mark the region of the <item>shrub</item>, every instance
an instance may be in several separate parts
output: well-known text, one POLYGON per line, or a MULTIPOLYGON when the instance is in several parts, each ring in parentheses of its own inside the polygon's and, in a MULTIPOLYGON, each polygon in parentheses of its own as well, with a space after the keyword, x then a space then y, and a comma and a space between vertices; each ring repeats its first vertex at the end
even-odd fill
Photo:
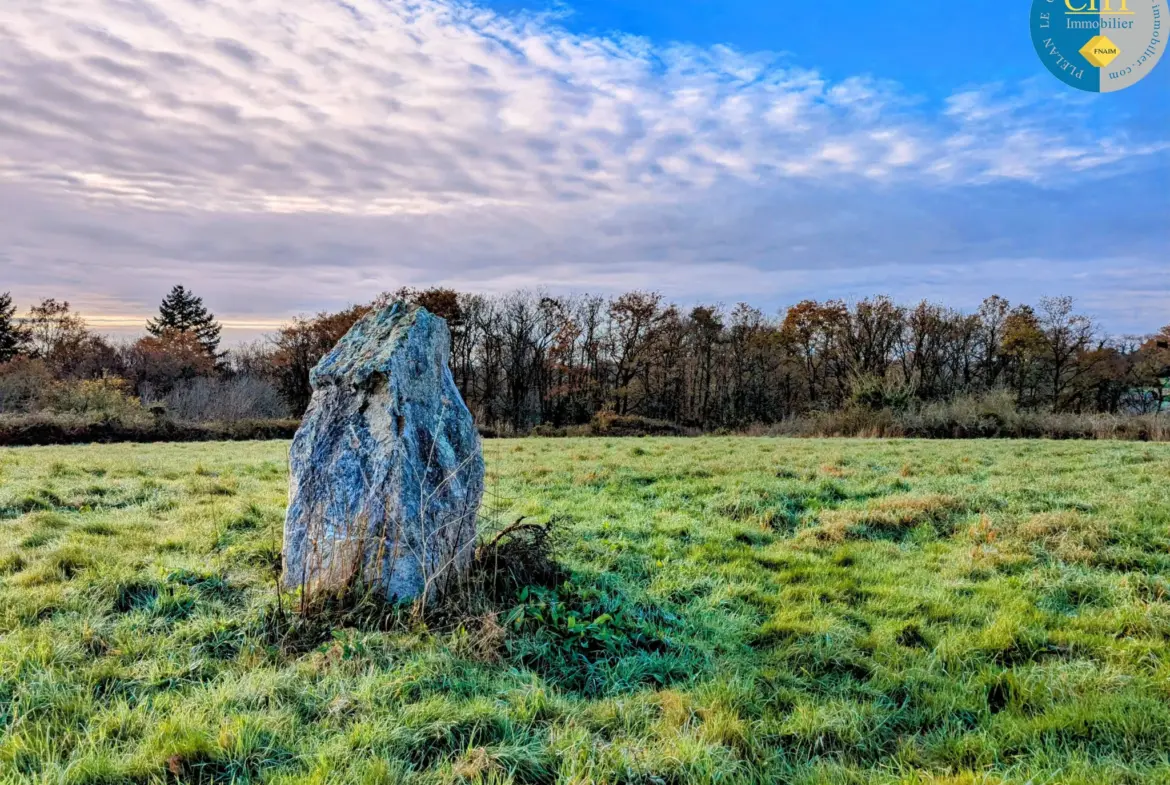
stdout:
POLYGON ((294 435, 299 424, 297 420, 244 420, 227 423, 184 423, 151 416, 145 412, 134 418, 113 419, 98 415, 82 415, 70 413, 41 412, 28 414, 0 415, 0 446, 23 446, 65 444, 131 442, 231 441, 289 439, 294 435))
POLYGON ((593 417, 589 425, 589 434, 603 436, 673 436, 684 435, 684 429, 677 424, 635 415, 618 415, 611 412, 600 412, 593 417))
POLYGON ((283 419, 289 417, 289 411, 275 385, 264 379, 252 376, 237 376, 225 379, 202 377, 178 382, 160 402, 169 416, 180 420, 196 422, 236 422, 244 420, 283 419))
POLYGON ((16 413, 33 411, 39 408, 42 397, 53 381, 51 372, 43 361, 21 356, 0 365, 0 413, 16 413))
POLYGON ((897 411, 904 411, 909 408, 913 399, 913 390, 904 384, 896 384, 874 375, 865 375, 857 378, 853 381, 850 398, 851 407, 874 411, 886 409, 897 411))
POLYGON ((1010 391, 994 391, 984 395, 958 398, 949 402, 929 403, 912 410, 900 411, 890 408, 871 409, 858 405, 840 411, 820 413, 791 418, 772 425, 750 427, 747 432, 758 435, 809 437, 926 438, 964 439, 969 438, 1115 439, 1145 441, 1170 441, 1170 417, 1155 414, 1139 415, 1079 414, 1018 410, 1010 391))
POLYGON ((125 380, 114 377, 106 377, 100 379, 56 382, 49 389, 45 397, 45 408, 52 412, 85 415, 110 420, 125 420, 141 416, 143 411, 140 401, 129 393, 129 386, 125 380))

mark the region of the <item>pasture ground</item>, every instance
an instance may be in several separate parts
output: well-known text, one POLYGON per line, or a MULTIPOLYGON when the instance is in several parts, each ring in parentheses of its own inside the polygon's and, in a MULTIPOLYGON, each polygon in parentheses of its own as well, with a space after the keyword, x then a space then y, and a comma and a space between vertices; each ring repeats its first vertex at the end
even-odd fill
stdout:
POLYGON ((1105 442, 957 442, 703 438, 488 441, 491 520, 556 520, 566 533, 561 558, 571 577, 559 586, 522 592, 495 616, 440 631, 402 621, 384 630, 356 623, 294 646, 282 635, 273 582, 286 492, 286 442, 0 449, 0 783, 449 783, 1170 783, 1170 445, 1105 442))

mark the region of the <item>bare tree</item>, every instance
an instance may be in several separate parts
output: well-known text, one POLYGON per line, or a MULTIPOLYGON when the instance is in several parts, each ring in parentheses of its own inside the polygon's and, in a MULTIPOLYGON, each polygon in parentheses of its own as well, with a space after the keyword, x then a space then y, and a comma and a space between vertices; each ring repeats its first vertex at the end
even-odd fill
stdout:
POLYGON ((1040 324, 1051 393, 1050 402, 1053 410, 1060 411, 1067 391, 1086 370, 1085 365, 1077 362, 1092 346, 1095 330, 1093 322, 1087 317, 1073 312, 1074 300, 1070 297, 1041 297, 1041 311, 1040 324))

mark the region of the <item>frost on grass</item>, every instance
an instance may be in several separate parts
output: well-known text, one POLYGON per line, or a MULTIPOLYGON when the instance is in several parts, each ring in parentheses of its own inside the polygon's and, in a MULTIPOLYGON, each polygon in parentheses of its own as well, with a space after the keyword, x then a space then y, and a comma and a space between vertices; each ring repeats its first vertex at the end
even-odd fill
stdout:
POLYGON ((675 785, 1089 783, 1170 783, 1170 701, 1166 701, 1170 651, 1170 445, 1018 442, 649 439, 490 441, 486 447, 492 492, 480 522, 478 592, 449 592, 422 617, 381 601, 331 614, 278 614, 271 549, 279 548, 286 482, 272 467, 287 457, 285 443, 136 445, 2 451, 0 543, 0 783, 412 783, 671 783, 675 785))

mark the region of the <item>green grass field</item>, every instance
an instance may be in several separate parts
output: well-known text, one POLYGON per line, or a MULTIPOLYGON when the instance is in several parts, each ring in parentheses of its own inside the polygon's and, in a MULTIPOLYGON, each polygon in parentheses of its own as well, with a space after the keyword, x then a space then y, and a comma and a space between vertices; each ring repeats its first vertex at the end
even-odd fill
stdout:
POLYGON ((572 580, 519 595, 498 616, 455 629, 354 626, 296 647, 276 639, 274 576, 286 490, 285 442, 0 450, 0 783, 265 783, 1129 783, 1170 782, 1170 446, 1125 443, 845 441, 704 438, 487 441, 493 519, 559 520, 567 532, 562 558, 572 580))

